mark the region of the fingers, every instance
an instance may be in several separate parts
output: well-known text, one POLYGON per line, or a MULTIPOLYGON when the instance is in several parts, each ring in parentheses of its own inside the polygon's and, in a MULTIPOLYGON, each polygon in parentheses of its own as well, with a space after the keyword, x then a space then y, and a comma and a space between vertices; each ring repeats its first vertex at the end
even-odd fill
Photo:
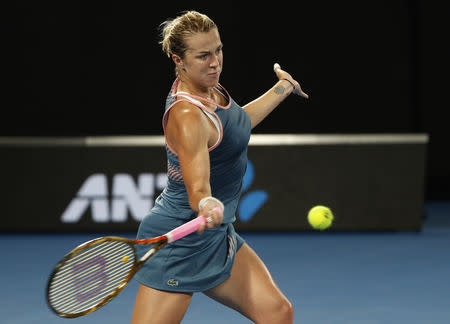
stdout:
POLYGON ((205 229, 206 227, 206 222, 205 222, 203 223, 199 226, 199 227, 197 231, 197 234, 201 235, 205 229))
POLYGON ((198 214, 205 218, 205 223, 201 225, 197 231, 198 235, 199 234, 203 233, 204 230, 208 228, 209 229, 216 227, 222 224, 223 218, 223 211, 221 207, 217 206, 217 207, 208 210, 207 208, 202 209, 198 214))
POLYGON ((213 209, 208 211, 205 218, 206 220, 206 228, 212 228, 220 225, 221 223, 222 225, 223 215, 223 211, 220 207, 216 207, 213 209))
POLYGON ((302 91, 301 89, 299 90, 296 89, 297 92, 295 93, 298 94, 300 96, 306 98, 304 99, 309 99, 309 95, 302 91))
POLYGON ((309 95, 304 92, 301 88, 299 83, 292 78, 288 73, 282 70, 280 65, 276 62, 274 65, 274 71, 277 75, 279 79, 286 79, 294 85, 294 88, 293 93, 307 99, 309 98, 309 95))
POLYGON ((307 94, 303 91, 297 81, 296 84, 294 91, 293 92, 293 93, 307 99, 309 98, 309 95, 307 94))
POLYGON ((274 70, 276 74, 278 71, 279 70, 281 70, 281 68, 279 64, 277 63, 274 64, 274 70))

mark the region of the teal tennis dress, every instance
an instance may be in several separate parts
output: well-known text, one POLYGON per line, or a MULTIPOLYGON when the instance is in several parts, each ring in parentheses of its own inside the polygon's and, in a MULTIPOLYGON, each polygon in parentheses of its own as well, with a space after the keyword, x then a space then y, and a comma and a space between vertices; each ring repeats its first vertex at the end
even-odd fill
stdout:
MULTIPOLYGON (((175 104, 181 101, 187 101, 201 109, 215 125, 219 134, 217 141, 209 150, 210 158, 210 180, 212 195, 223 202, 225 207, 222 226, 211 229, 206 229, 202 235, 191 234, 164 247, 139 270, 135 277, 140 284, 161 290, 183 292, 193 292, 204 291, 214 287, 226 280, 230 275, 237 250, 244 244, 244 240, 236 233, 232 224, 236 220, 235 213, 238 205, 247 164, 247 149, 251 131, 250 118, 244 109, 234 102, 226 90, 220 84, 215 88, 226 98, 227 106, 216 105, 216 110, 205 107, 204 102, 213 103, 185 92, 177 92, 180 80, 176 79, 167 98, 163 120, 164 130, 167 122, 168 113, 175 104)), ((197 213, 190 208, 188 197, 176 152, 166 143, 168 184, 158 198, 149 214, 145 216, 139 227, 137 239, 159 236, 196 217, 197 213)), ((149 248, 145 246, 138 246, 138 257, 142 256, 149 248)))

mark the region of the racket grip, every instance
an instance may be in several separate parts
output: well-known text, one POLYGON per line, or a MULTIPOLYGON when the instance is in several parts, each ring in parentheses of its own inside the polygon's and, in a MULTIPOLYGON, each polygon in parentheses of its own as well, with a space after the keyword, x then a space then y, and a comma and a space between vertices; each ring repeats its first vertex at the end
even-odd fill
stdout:
MULTIPOLYGON (((200 215, 194 219, 174 229, 166 234, 167 240, 168 238, 168 243, 169 243, 173 242, 198 230, 201 225, 205 225, 206 224, 206 220, 204 216, 200 215)), ((220 207, 215 207, 213 210, 217 212, 223 212, 222 208, 220 207)))
POLYGON ((166 234, 169 243, 173 242, 196 231, 197 231, 200 226, 201 225, 206 223, 206 219, 202 216, 200 216, 174 229, 166 234))

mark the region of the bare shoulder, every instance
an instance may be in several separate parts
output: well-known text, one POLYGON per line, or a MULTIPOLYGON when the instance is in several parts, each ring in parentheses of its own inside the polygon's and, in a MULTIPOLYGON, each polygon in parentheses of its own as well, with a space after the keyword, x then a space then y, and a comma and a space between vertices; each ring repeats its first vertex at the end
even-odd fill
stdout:
POLYGON ((211 127, 205 115, 200 108, 188 102, 178 102, 171 108, 168 119, 165 132, 168 143, 171 146, 179 153, 181 153, 183 148, 185 149, 191 147, 202 147, 206 146, 211 136, 211 127))
POLYGON ((182 125, 191 126, 200 126, 206 121, 205 116, 201 109, 189 102, 184 101, 180 101, 173 106, 170 111, 168 123, 175 123, 178 127, 182 125))

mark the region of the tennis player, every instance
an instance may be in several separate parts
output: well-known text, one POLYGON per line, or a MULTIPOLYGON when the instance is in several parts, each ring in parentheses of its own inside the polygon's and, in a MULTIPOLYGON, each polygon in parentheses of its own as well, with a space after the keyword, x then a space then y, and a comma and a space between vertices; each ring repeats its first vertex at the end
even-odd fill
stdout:
MULTIPOLYGON (((243 107, 239 106, 219 83, 223 65, 222 43, 217 26, 208 16, 194 11, 189 11, 162 24, 162 48, 175 64, 176 78, 167 97, 163 122, 168 162, 168 185, 156 200, 150 214, 145 217, 139 227, 138 238, 152 237, 163 234, 193 218, 203 214, 208 223, 199 230, 200 235, 190 235, 165 247, 135 275, 140 284, 135 303, 131 324, 154 323, 181 323, 194 292, 202 292, 213 299, 239 312, 256 323, 280 324, 293 322, 293 306, 280 290, 263 262, 234 230, 233 225, 247 163, 247 149, 252 127, 257 125, 293 91, 306 98, 297 81, 275 63, 274 70, 279 80, 273 87, 260 97, 243 107)), ((138 253, 144 253, 147 249, 144 245, 138 253)))

